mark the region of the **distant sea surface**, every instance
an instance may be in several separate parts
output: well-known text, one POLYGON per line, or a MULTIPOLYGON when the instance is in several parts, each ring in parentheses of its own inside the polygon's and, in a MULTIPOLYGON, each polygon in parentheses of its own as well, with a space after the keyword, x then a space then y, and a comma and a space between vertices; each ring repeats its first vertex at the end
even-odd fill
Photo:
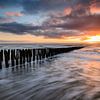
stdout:
POLYGON ((37 48, 50 47, 55 47, 53 48, 58 47, 68 47, 73 45, 68 45, 68 46, 64 44, 0 44, 0 49, 20 49, 24 48, 23 49, 28 48, 32 49, 30 48, 37 48))
POLYGON ((32 63, 18 69, 11 70, 13 69, 9 68, 11 69, 4 69, 0 71, 0 100, 100 100, 100 47, 98 46, 89 46, 82 49, 76 50, 73 51, 68 53, 60 54, 50 59, 37 63, 32 63))

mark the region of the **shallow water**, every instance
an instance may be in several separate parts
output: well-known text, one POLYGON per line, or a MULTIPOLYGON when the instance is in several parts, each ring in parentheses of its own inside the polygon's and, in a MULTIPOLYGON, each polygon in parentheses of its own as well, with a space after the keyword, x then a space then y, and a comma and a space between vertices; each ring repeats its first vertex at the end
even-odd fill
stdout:
POLYGON ((55 57, 51 59, 46 60, 41 62, 28 64, 17 69, 18 68, 10 69, 12 68, 6 69, 4 69, 0 71, 0 100, 100 100, 100 47, 88 47, 68 53, 58 55, 55 57))

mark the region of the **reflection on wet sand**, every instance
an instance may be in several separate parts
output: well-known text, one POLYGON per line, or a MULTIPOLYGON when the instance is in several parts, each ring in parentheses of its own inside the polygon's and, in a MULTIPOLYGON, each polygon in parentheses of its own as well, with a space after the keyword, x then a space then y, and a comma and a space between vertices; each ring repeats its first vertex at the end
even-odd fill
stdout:
POLYGON ((83 75, 86 79, 87 92, 86 92, 90 99, 93 99, 96 100, 94 99, 99 98, 100 100, 100 69, 99 65, 100 67, 100 62, 96 61, 98 62, 94 61, 89 61, 91 62, 86 63, 85 67, 84 65, 83 75))

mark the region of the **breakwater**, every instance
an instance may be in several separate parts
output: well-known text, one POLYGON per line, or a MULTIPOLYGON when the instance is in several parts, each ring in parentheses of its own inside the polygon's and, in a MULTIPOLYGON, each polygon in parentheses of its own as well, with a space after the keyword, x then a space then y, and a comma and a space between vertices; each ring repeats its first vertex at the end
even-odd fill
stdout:
POLYGON ((83 46, 78 46, 80 47, 70 47, 64 48, 66 47, 62 48, 43 48, 29 49, 4 49, 0 50, 0 69, 4 68, 2 67, 8 68, 9 66, 13 66, 11 67, 15 66, 22 65, 26 63, 29 63, 33 61, 33 62, 36 61, 40 61, 44 59, 48 58, 61 53, 66 53, 71 51, 74 50, 83 48, 83 46))

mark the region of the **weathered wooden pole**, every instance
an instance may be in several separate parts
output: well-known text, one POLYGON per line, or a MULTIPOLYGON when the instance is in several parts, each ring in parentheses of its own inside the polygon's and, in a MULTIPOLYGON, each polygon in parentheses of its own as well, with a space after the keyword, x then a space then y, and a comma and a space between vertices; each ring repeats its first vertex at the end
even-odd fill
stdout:
POLYGON ((21 49, 20 50, 20 66, 22 63, 23 53, 21 49))
POLYGON ((25 59, 28 63, 28 49, 25 49, 25 59))
POLYGON ((53 48, 50 48, 50 57, 54 55, 54 51, 53 48))
POLYGON ((42 53, 40 48, 39 50, 38 48, 38 57, 40 61, 42 59, 41 54, 42 53))
POLYGON ((32 58, 32 49, 29 49, 29 62, 31 62, 32 58))
POLYGON ((26 50, 22 49, 22 63, 25 64, 25 51, 26 50))
POLYGON ((42 59, 44 59, 46 54, 46 49, 44 47, 42 50, 42 59))
POLYGON ((10 50, 6 51, 8 50, 4 50, 5 62, 6 68, 10 67, 9 66, 10 54, 10 50))
POLYGON ((11 63, 13 67, 15 64, 15 49, 12 49, 11 52, 11 63))
POLYGON ((18 48, 16 51, 16 57, 15 55, 16 61, 16 65, 20 64, 19 63, 20 52, 18 48))
POLYGON ((33 56, 33 61, 35 61, 35 49, 33 49, 33 54, 32 52, 33 56))
POLYGON ((37 48, 35 53, 36 55, 36 59, 38 63, 38 49, 37 48))
POLYGON ((48 57, 52 56, 51 55, 51 50, 52 49, 48 48, 48 57))
POLYGON ((2 69, 2 65, 3 59, 3 50, 0 50, 0 69, 2 69))
POLYGON ((50 57, 49 56, 49 48, 46 48, 46 58, 50 57))

